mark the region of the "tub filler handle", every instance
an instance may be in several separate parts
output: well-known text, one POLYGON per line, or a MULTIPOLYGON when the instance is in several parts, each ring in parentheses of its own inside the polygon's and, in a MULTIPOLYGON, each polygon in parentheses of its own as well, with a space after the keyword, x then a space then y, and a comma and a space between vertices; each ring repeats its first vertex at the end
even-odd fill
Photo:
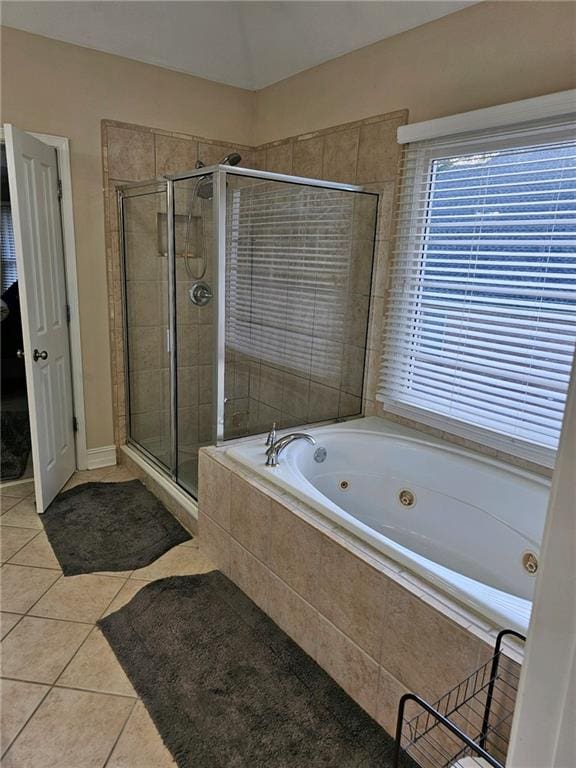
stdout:
POLYGON ((305 440, 312 445, 316 444, 316 440, 306 433, 292 433, 282 437, 270 445, 266 452, 266 466, 270 467, 274 467, 278 466, 279 462, 278 460, 280 455, 287 446, 298 440, 305 440))

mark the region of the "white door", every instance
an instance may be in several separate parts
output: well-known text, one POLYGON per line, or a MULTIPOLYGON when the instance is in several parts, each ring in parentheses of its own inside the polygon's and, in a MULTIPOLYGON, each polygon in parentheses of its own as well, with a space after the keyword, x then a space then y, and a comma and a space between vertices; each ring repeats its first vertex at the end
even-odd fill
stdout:
POLYGON ((4 129, 21 309, 28 402, 29 407, 37 512, 44 511, 75 470, 75 454, 72 386, 65 275, 56 149, 9 125, 5 125, 4 129))

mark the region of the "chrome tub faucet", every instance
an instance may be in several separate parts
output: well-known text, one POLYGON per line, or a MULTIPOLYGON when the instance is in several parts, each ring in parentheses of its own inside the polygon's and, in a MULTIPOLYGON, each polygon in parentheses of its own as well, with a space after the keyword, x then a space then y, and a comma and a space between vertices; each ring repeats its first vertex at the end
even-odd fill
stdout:
POLYGON ((276 467, 279 463, 279 457, 286 447, 297 440, 305 440, 312 445, 316 444, 316 440, 306 433, 291 433, 280 438, 272 443, 266 452, 266 466, 271 467, 276 467))

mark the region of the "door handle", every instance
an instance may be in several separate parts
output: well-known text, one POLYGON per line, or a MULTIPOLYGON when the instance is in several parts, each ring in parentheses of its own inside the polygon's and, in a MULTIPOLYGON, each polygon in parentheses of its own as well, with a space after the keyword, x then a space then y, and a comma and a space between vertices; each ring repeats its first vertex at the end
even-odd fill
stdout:
POLYGON ((44 350, 44 351, 40 352, 39 350, 35 349, 33 353, 33 359, 36 363, 39 360, 46 360, 48 357, 48 352, 44 350))
POLYGON ((16 354, 17 358, 21 359, 24 358, 24 352, 22 349, 18 349, 16 352, 16 354))

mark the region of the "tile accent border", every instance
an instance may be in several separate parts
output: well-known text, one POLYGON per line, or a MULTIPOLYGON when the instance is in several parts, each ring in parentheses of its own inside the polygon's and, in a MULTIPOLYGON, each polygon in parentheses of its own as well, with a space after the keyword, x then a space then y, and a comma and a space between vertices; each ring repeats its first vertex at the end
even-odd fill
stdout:
MULTIPOLYGON (((398 700, 409 689, 433 701, 490 658, 498 628, 489 623, 331 522, 291 495, 271 485, 227 457, 224 449, 208 448, 200 450, 199 543, 210 559, 340 684, 354 700, 390 733, 394 733, 398 700)), ((505 653, 518 664, 523 660, 520 650, 508 645, 505 653)))

